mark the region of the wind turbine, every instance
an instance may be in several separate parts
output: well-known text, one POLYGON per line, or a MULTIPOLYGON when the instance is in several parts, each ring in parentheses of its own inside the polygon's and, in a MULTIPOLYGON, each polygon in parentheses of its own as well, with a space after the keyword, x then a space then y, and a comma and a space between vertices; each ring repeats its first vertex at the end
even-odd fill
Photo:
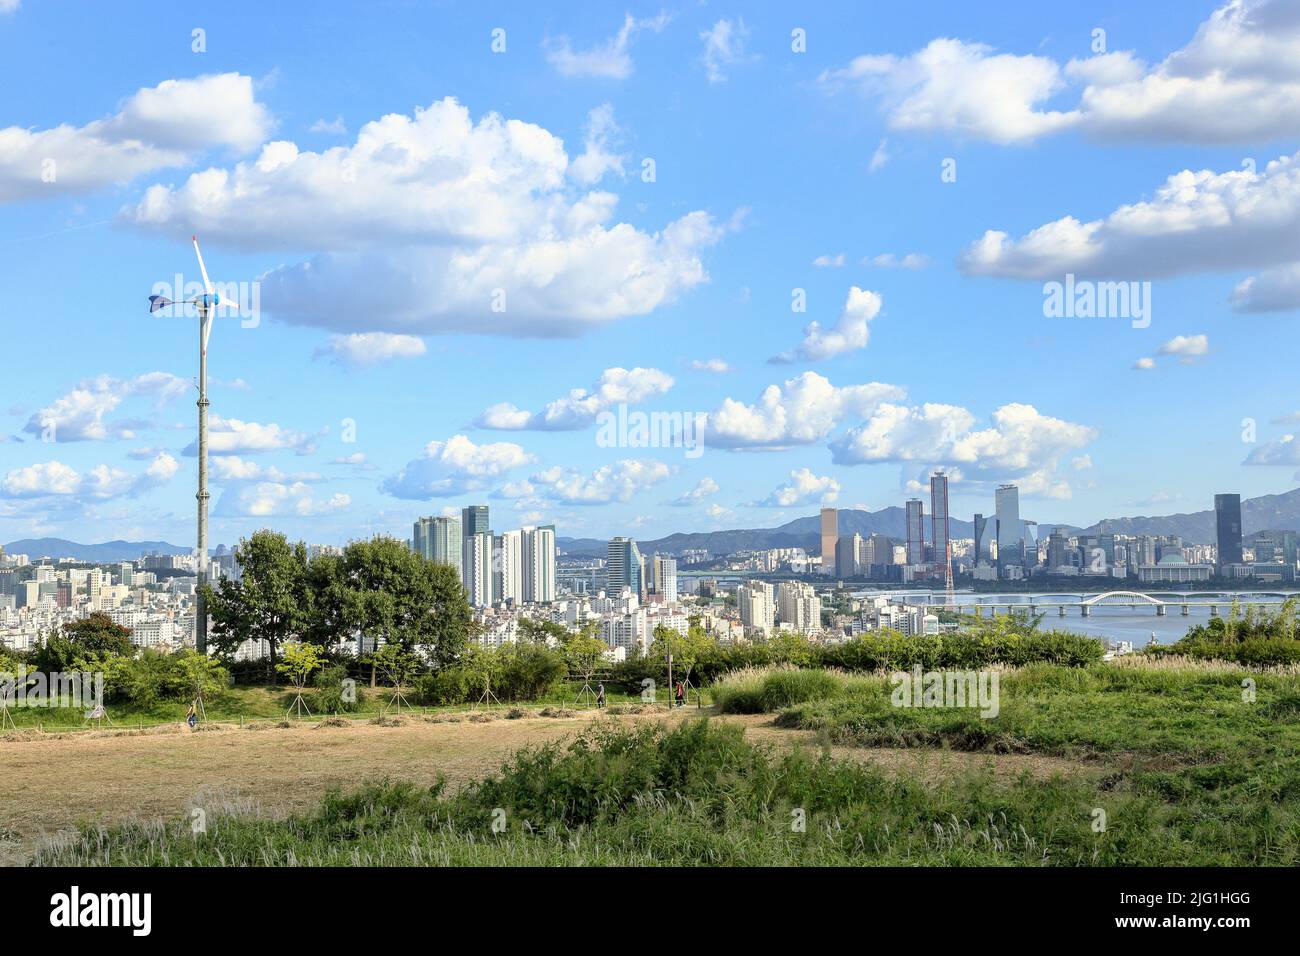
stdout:
POLYGON ((207 348, 216 309, 221 306, 236 304, 222 301, 209 278, 196 237, 191 236, 202 276, 205 293, 193 299, 175 302, 160 295, 149 295, 150 313, 178 304, 196 304, 198 313, 200 346, 199 359, 198 443, 197 539, 198 582, 195 631, 196 651, 207 653, 207 608, 202 589, 208 580, 208 510, 209 494, 207 489, 208 447, 207 348))

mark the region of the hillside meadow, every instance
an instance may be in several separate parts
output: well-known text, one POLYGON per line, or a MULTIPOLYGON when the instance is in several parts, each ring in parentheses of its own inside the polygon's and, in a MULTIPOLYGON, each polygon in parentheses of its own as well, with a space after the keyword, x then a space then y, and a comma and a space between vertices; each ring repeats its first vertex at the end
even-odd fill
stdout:
POLYGON ((774 669, 739 672, 717 682, 712 717, 667 721, 581 720, 571 736, 521 747, 491 769, 452 784, 375 777, 333 791, 309 807, 274 816, 236 805, 211 813, 199 835, 184 814, 82 829, 42 843, 33 861, 40 865, 797 865, 1237 866, 1292 865, 1300 862, 1300 677, 1291 668, 1256 669, 1191 660, 1139 658, 1074 666, 1041 663, 999 670, 1000 709, 993 719, 950 708, 894 707, 890 674, 774 669), (923 757, 900 772, 876 760, 852 758, 856 754, 910 753, 923 757), (733 713, 759 713, 775 724, 757 741, 733 713), (1038 755, 1048 773, 1007 773, 1005 760, 1038 755), (940 760, 943 754, 970 754, 960 765, 940 760))

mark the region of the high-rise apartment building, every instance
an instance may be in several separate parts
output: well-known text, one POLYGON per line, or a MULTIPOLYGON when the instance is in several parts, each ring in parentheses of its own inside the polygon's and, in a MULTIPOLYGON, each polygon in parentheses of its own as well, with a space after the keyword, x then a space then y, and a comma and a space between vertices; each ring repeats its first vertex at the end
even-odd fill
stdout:
POLYGON ((1222 575, 1226 565, 1243 563, 1242 536, 1243 538, 1240 494, 1216 494, 1214 500, 1215 510, 1217 558, 1217 573, 1222 575))
POLYGON ((672 603, 678 599, 677 564, 675 559, 655 554, 652 560, 651 586, 656 595, 662 595, 665 602, 672 603))
POLYGON ((489 520, 489 507, 485 505, 472 505, 462 509, 461 521, 463 534, 466 538, 489 531, 490 527, 489 520))
POLYGON ((554 525, 536 526, 522 529, 522 578, 523 600, 532 603, 550 603, 555 600, 556 578, 556 535, 554 525))
POLYGON ((470 605, 476 607, 487 607, 494 603, 494 537, 490 531, 484 531, 480 533, 465 536, 463 540, 463 564, 462 579, 470 605))
POLYGON ((775 606, 773 585, 758 581, 751 581, 737 588, 736 601, 742 625, 747 629, 766 635, 771 632, 775 624, 775 606))
POLYGON ((1039 542, 1037 522, 1025 519, 1021 519, 1021 544, 1022 564, 1026 570, 1036 567, 1039 563, 1039 542))
POLYGON ((431 547, 429 541, 433 517, 421 517, 414 522, 411 543, 411 550, 427 558, 431 558, 431 547))
POLYGON ((981 513, 976 513, 973 518, 973 563, 977 565, 983 562, 992 564, 992 540, 995 523, 981 513))
POLYGON ((524 601, 523 553, 524 545, 524 532, 520 530, 511 530, 494 536, 493 577, 493 589, 496 600, 504 602, 509 601, 517 604, 524 601))
POLYGON ((1068 545, 1069 536, 1064 528, 1056 527, 1049 536, 1047 563, 1049 571, 1073 566, 1075 562, 1068 545))
POLYGON ((925 564, 925 547, 923 502, 919 499, 911 499, 906 502, 905 511, 906 533, 906 560, 908 565, 917 566, 925 564))
POLYGON ((841 578, 851 578, 856 577, 861 573, 860 562, 862 547, 862 539, 860 534, 855 533, 851 536, 840 536, 837 541, 835 552, 835 574, 841 578))
POLYGON ((433 518, 432 528, 428 531, 430 550, 427 556, 430 560, 451 566, 460 574, 463 568, 463 536, 461 519, 451 516, 433 518))
POLYGON ((836 549, 838 538, 838 511, 834 508, 822 508, 820 512, 820 527, 822 574, 831 575, 836 574, 836 549))
POLYGON ((803 634, 815 634, 821 630, 821 602, 811 585, 803 582, 782 582, 777 589, 777 612, 780 622, 803 634))
POLYGON ((626 537, 615 537, 608 543, 606 574, 608 597, 617 598, 624 588, 630 588, 633 594, 639 597, 642 592, 642 558, 634 540, 626 537))
POLYGON ((894 564, 893 554, 895 543, 893 539, 877 533, 872 535, 864 542, 862 556, 860 563, 864 573, 870 574, 881 573, 885 567, 894 564))
POLYGON ((445 564, 454 568, 459 576, 462 575, 463 561, 463 543, 461 519, 456 516, 420 517, 413 525, 412 550, 430 560, 445 564))
POLYGON ((933 561, 940 571, 946 574, 951 562, 949 506, 948 499, 948 478, 943 472, 937 472, 930 478, 931 502, 931 538, 933 550, 933 561))
POLYGON ((1136 576, 1138 567, 1145 565, 1153 565, 1157 563, 1156 540, 1153 536, 1142 535, 1134 539, 1130 544, 1131 566, 1130 573, 1136 576))
POLYGON ((995 502, 997 526, 996 537, 998 548, 998 566, 1021 565, 1023 561, 1023 531, 1019 514, 1018 486, 1012 484, 999 485, 995 492, 995 502))

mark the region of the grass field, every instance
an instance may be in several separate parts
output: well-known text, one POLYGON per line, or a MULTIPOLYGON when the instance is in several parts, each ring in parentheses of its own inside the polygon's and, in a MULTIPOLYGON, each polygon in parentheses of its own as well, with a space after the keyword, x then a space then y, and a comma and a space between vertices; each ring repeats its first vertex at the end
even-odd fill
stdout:
MULTIPOLYGON (((114 726, 120 729, 141 729, 181 723, 185 719, 189 704, 181 701, 164 701, 145 707, 128 702, 107 705, 108 720, 100 724, 86 721, 86 707, 69 706, 51 707, 12 707, 8 712, 18 730, 32 729, 47 732, 65 732, 114 726)), ((218 697, 203 702, 209 721, 242 724, 257 721, 277 721, 286 717, 294 704, 295 692, 283 686, 243 686, 230 689, 218 697)), ((475 708, 468 706, 429 707, 418 705, 413 689, 404 689, 405 702, 393 703, 394 687, 362 688, 358 711, 341 715, 348 718, 369 717, 397 711, 424 714, 467 712, 475 708)), ((574 708, 582 690, 582 684, 564 683, 543 698, 525 705, 574 708)), ((607 702, 610 706, 641 703, 640 696, 625 695, 610 684, 607 688, 607 702)), ((309 687, 303 694, 312 718, 290 718, 317 721, 325 715, 315 703, 316 691, 309 687)), ((659 703, 667 703, 669 689, 660 687, 657 696, 659 703)))
POLYGON ((800 677, 796 704, 773 698, 767 713, 689 721, 678 711, 590 720, 586 715, 473 722, 462 714, 407 717, 399 727, 367 724, 188 734, 87 735, 0 744, 0 759, 19 760, 17 809, 0 810, 0 841, 8 834, 15 861, 36 850, 39 863, 90 864, 688 864, 1295 865, 1300 858, 1300 676, 1200 664, 1131 661, 1072 668, 1038 665, 1002 673, 1000 715, 988 720, 951 710, 891 708, 886 674, 835 681, 800 677), (53 839, 14 830, 42 815, 65 834, 53 839), (207 831, 196 838, 190 831, 189 809, 209 809, 207 831), (42 795, 61 794, 59 812, 32 815, 42 795), (1254 680, 1255 700, 1243 698, 1244 678, 1254 680))

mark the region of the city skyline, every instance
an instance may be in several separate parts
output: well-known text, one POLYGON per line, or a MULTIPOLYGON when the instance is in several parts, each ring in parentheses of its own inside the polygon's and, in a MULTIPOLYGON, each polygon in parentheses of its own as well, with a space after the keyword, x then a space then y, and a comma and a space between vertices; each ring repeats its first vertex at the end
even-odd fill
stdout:
MULTIPOLYGON (((455 514, 415 516, 409 534, 383 532, 388 536, 404 540, 412 549, 431 559, 456 564, 461 558, 449 559, 449 540, 462 541, 463 516, 475 510, 487 514, 489 505, 468 505, 455 514)), ((1243 534, 1245 525, 1241 517, 1241 495, 1233 493, 1220 493, 1212 496, 1211 507, 1173 515, 1110 516, 1092 521, 1085 525, 1074 525, 1067 522, 1020 519, 1021 535, 1025 534, 1025 524, 1041 530, 1033 539, 1046 541, 1052 530, 1059 527, 1078 531, 1116 520, 1139 520, 1162 521, 1177 518, 1193 518, 1200 514, 1214 515, 1213 526, 1207 540, 1212 541, 1218 533, 1218 506, 1221 499, 1236 499, 1236 533, 1243 534)), ((932 529, 928 534, 918 524, 914 537, 918 550, 916 563, 922 563, 922 556, 933 553, 934 515, 925 515, 923 502, 919 499, 908 499, 864 514, 881 514, 896 510, 902 515, 899 537, 905 548, 908 537, 908 507, 915 504, 921 507, 916 519, 932 529)), ((990 538, 996 545, 996 533, 999 526, 996 511, 988 516, 975 511, 970 522, 973 529, 973 536, 949 535, 954 540, 971 541, 981 556, 988 556, 990 538)), ((855 511, 851 508, 822 508, 815 512, 792 520, 811 519, 817 521, 819 529, 817 536, 823 546, 838 539, 838 513, 855 511)), ((1287 520, 1261 523, 1249 533, 1254 534, 1269 530, 1286 530, 1287 520)), ((213 554, 230 554, 239 542, 214 542, 213 554)), ((612 540, 616 538, 631 540, 654 541, 658 539, 640 535, 611 535, 591 540, 612 540)), ((116 542, 68 542, 83 548, 101 548, 114 543, 130 544, 120 540, 116 542)), ((308 535, 297 538, 313 546, 338 547, 332 542, 318 541, 308 535)), ((366 539, 365 533, 348 537, 342 544, 366 539)), ((141 544, 178 547, 171 542, 154 541, 141 544)), ((557 533, 557 539, 574 540, 574 536, 557 533)), ((773 528, 723 530, 780 530, 778 526, 773 528)), ((693 533, 691 529, 682 529, 671 534, 693 533)), ((155 548, 151 553, 170 554, 166 549, 159 551, 155 548)), ((1158 534, 1158 532, 1137 532, 1141 534, 1158 534)), ((1299 518, 1289 523, 1300 524, 1299 518)), ((959 514, 955 520, 965 521, 959 514)), ((0 542, 0 547, 6 547, 6 542, 0 542)), ((1018 490, 1013 484, 1007 488, 1018 490)), ((484 522, 484 530, 491 531, 484 522)), ((44 555, 49 558, 61 555, 44 555)))
POLYGON ((991 515, 998 485, 1018 485, 1017 515, 1084 527, 1106 516, 1199 512, 1225 487, 1247 499, 1296 487, 1298 413, 1276 397, 1296 343, 1285 277, 1297 252, 1286 243, 1298 132, 1288 114, 1256 115, 1236 102, 1210 102, 1205 115, 1237 117, 1208 137, 1194 115, 1152 116, 1141 134, 1105 112, 1107 100, 1177 75, 1198 83, 1218 69, 1256 76, 1261 64, 1214 59, 1235 43, 1294 35, 1262 5, 1206 2, 1135 11, 1119 3, 991 20, 958 4, 939 4, 944 29, 922 29, 897 10, 717 10, 415 11, 395 3, 347 19, 356 67, 382 78, 361 91, 342 81, 308 40, 289 49, 247 40, 293 29, 287 12, 241 6, 191 15, 144 3, 108 23, 30 3, 0 14, 11 55, 0 69, 12 89, 39 69, 40 37, 55 30, 83 54, 11 111, 5 131, 22 151, 0 161, 0 268, 11 325, 0 446, 0 537, 193 541, 194 454, 192 320, 145 311, 150 292, 197 281, 187 237, 198 232, 212 276, 236 284, 240 314, 218 319, 212 345, 212 542, 231 545, 263 525, 331 545, 377 533, 408 537, 413 521, 488 500, 509 528, 552 525, 565 537, 656 539, 671 532, 773 527, 827 508, 874 510, 926 497, 933 469, 945 468, 950 516, 991 515), (927 112, 929 58, 946 49, 999 114, 964 99, 927 112), (1128 316, 1086 318, 1074 293, 1093 278, 1151 284, 1128 316), (637 412, 703 416, 698 447, 639 443, 627 424, 637 412), (1178 247, 1159 225, 1193 208, 1240 202, 1237 235, 1199 223, 1178 247), (154 62, 123 64, 111 56, 149 18, 151 36, 175 35, 154 62), (446 44, 403 76, 379 68, 432 25, 446 44), (1255 230, 1245 210, 1258 195, 1280 196, 1281 234, 1255 230), (548 253, 564 261, 548 284, 520 265, 548 253), (1071 308, 1057 318, 1047 306, 1051 282, 1067 288, 1071 308), (484 274, 458 274, 454 250, 486 263, 484 274), (488 173, 496 188, 446 197, 488 173), (324 195, 311 195, 312 172, 336 177, 324 195), (986 68, 995 50, 1013 73, 1000 79, 986 68), (897 81, 872 80, 871 65, 889 62, 897 81), (399 180, 380 156, 412 161, 399 180), (627 287, 606 280, 621 269, 640 278, 627 287), (454 157, 433 170, 421 149, 454 157))

